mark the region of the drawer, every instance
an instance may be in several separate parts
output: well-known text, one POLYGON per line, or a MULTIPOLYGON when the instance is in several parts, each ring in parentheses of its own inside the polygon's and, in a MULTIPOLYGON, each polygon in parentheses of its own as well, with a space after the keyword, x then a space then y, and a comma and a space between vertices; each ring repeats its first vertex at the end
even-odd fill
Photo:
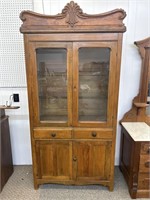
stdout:
POLYGON ((55 130, 55 128, 51 129, 47 128, 49 129, 44 129, 40 128, 38 129, 34 129, 34 138, 37 139, 70 139, 72 137, 71 130, 72 129, 60 129, 56 128, 55 130))
POLYGON ((104 139, 102 138, 107 139, 112 138, 112 129, 105 129, 107 130, 101 129, 103 130, 99 129, 74 129, 73 134, 73 138, 78 139, 104 139))
POLYGON ((138 189, 150 189, 150 177, 149 173, 143 173, 145 174, 140 173, 138 176, 138 189))
POLYGON ((140 155, 140 161, 139 172, 147 172, 147 174, 150 170, 150 156, 148 155, 140 155))
POLYGON ((149 154, 150 157, 150 143, 149 142, 147 143, 142 143, 141 146, 141 154, 149 154))

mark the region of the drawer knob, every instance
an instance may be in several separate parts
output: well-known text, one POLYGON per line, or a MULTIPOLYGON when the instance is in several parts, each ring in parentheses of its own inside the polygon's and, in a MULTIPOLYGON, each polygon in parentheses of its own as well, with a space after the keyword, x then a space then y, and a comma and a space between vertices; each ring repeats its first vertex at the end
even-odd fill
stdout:
POLYGON ((150 154, 150 146, 147 151, 148 154, 150 154))
POLYGON ((97 133, 96 132, 92 132, 92 136, 95 137, 97 136, 97 133))
POLYGON ((145 167, 148 168, 150 168, 150 161, 149 161, 145 163, 145 167))
POLYGON ((53 137, 56 137, 56 133, 51 133, 52 138, 53 137))
POLYGON ((73 160, 73 161, 77 161, 77 159, 74 155, 73 160))

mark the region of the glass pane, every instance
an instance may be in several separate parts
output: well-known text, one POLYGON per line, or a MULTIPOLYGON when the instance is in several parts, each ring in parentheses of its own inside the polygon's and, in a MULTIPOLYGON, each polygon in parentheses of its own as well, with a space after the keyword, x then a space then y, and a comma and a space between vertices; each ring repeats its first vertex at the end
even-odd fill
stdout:
POLYGON ((80 48, 79 51, 79 88, 80 86, 79 95, 79 121, 106 121, 107 119, 107 113, 108 91, 108 85, 109 71, 110 49, 108 48, 80 48))
POLYGON ((41 48, 36 50, 37 58, 37 65, 38 83, 39 105, 39 113, 40 121, 58 121, 56 120, 62 121, 66 121, 67 119, 67 53, 66 49, 45 48, 41 48))

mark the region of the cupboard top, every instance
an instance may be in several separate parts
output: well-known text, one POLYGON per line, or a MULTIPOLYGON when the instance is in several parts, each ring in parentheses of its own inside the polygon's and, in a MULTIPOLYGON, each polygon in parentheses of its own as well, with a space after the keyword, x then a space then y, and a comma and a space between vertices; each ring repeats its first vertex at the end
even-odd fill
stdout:
POLYGON ((126 15, 125 11, 121 9, 116 9, 105 13, 92 15, 84 13, 83 13, 82 9, 78 6, 78 4, 72 1, 66 5, 62 11, 62 13, 55 15, 48 15, 40 14, 30 11, 22 11, 20 15, 20 19, 24 22, 23 23, 20 29, 20 32, 25 33, 54 33, 59 32, 63 33, 70 32, 68 33, 81 32, 125 32, 126 28, 122 22, 126 15))

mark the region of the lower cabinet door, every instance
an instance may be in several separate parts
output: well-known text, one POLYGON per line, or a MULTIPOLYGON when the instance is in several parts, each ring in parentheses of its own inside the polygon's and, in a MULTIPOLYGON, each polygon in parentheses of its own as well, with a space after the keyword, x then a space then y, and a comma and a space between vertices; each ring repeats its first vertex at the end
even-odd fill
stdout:
POLYGON ((73 144, 73 175, 75 180, 78 181, 87 182, 87 181, 91 182, 107 180, 109 179, 110 172, 111 152, 111 142, 109 141, 74 141, 73 144))
POLYGON ((43 179, 48 179, 52 181, 63 181, 72 179, 72 142, 68 141, 54 141, 38 140, 40 141, 36 141, 36 158, 37 164, 36 162, 37 170, 37 174, 38 178, 43 179))

